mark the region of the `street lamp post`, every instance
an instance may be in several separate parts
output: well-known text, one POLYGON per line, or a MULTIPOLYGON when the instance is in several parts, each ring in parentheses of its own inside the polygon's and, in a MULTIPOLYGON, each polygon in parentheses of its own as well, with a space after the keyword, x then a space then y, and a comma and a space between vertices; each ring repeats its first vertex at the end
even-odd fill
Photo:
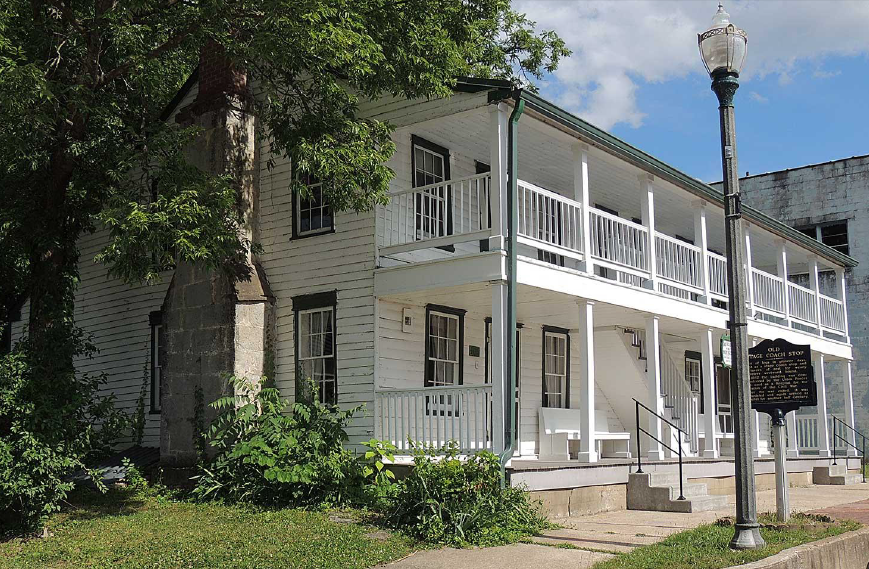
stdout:
POLYGON ((753 549, 762 547, 766 544, 758 531, 754 468, 752 453, 750 413, 751 409, 748 356, 748 343, 745 298, 746 277, 743 263, 745 238, 741 214, 736 145, 733 99, 738 86, 738 77, 746 56, 747 37, 745 32, 735 27, 730 21, 730 17, 720 4, 709 29, 697 36, 701 55, 712 80, 712 88, 719 100, 725 210, 729 321, 732 346, 731 390, 735 416, 734 426, 736 490, 736 516, 735 533, 730 543, 732 549, 753 549))

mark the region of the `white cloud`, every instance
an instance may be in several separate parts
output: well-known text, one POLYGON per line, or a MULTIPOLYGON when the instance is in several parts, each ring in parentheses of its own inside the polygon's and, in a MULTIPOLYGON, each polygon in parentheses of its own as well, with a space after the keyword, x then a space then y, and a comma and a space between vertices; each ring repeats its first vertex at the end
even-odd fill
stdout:
POLYGON ((816 69, 813 74, 813 77, 819 79, 828 79, 837 76, 841 74, 841 70, 830 71, 826 71, 822 69, 816 69))
POLYGON ((768 98, 755 91, 750 91, 749 94, 750 98, 762 104, 765 104, 769 102, 768 98))
MULTIPOLYGON (((693 73, 705 73, 697 49, 696 33, 707 28, 717 6, 717 1, 651 0, 592 0, 586 1, 514 0, 514 7, 538 22, 539 29, 555 29, 575 53, 555 72, 555 79, 542 91, 602 128, 609 128, 618 123, 639 127, 645 117, 635 96, 639 81, 661 82, 685 77, 693 73)), ((823 0, 792 2, 777 0, 756 1, 734 0, 725 4, 734 22, 749 33, 749 53, 742 79, 749 82, 752 77, 778 76, 779 85, 787 85, 808 66, 816 79, 826 77, 821 65, 823 58, 832 55, 855 55, 869 53, 869 35, 865 31, 869 16, 869 2, 862 0, 830 2, 823 0)))

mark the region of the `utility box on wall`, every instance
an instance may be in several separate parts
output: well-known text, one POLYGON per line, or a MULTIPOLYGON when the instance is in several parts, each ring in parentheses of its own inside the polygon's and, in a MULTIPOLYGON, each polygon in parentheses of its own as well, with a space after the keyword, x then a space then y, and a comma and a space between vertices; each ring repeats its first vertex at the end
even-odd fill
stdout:
POLYGON ((408 307, 404 307, 402 313, 402 332, 407 333, 413 333, 413 320, 412 309, 408 307))

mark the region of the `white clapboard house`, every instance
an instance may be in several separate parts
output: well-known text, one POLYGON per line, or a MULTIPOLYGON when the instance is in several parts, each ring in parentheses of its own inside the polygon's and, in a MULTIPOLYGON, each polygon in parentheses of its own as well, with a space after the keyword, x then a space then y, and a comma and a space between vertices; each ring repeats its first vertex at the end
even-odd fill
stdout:
MULTIPOLYGON (((698 477, 732 473, 733 428, 729 371, 721 366, 720 341, 728 322, 722 193, 529 92, 495 81, 465 80, 450 99, 414 101, 390 98, 363 103, 360 114, 393 124, 396 152, 388 164, 395 171, 389 203, 366 213, 333 212, 314 186, 313 199, 294 198, 289 189, 293 165, 270 151, 267 135, 258 134, 259 186, 258 236, 264 250, 257 259, 274 297, 274 380, 292 398, 297 366, 320 383, 320 396, 345 406, 366 405, 350 430, 352 443, 374 437, 391 441, 407 456, 409 440, 438 445, 454 440, 463 452, 513 449, 508 466, 515 481, 539 490, 624 482, 639 449, 644 461, 671 464, 677 449, 694 462, 698 477), (509 394, 509 281, 515 281, 515 357, 518 386, 509 394), (516 271, 510 271, 509 233, 515 232, 516 271), (637 416, 642 426, 662 442, 637 434, 637 416), (517 425, 515 440, 509 436, 512 415, 517 425)), ((832 438, 827 414, 825 362, 841 362, 835 383, 844 389, 844 423, 854 425, 845 282, 854 260, 765 215, 746 207, 747 233, 745 242, 750 340, 782 338, 811 347, 820 394, 815 415, 788 416, 789 457, 819 459, 830 455, 832 438), (818 274, 835 274, 836 290, 820 290, 818 274)), ((161 311, 172 274, 161 285, 129 287, 111 279, 91 259, 105 241, 104 232, 82 237, 81 283, 76 300, 77 321, 94 336, 101 353, 85 367, 106 372, 120 404, 132 409, 145 380, 149 404, 146 445, 161 441, 160 410, 171 406, 171 395, 161 391, 161 311)), ((754 413, 752 439, 761 474, 770 451, 768 419, 754 413)), ((192 81, 176 101, 176 111, 195 101, 198 86, 192 81)), ((12 330, 20 335, 27 307, 12 330)))

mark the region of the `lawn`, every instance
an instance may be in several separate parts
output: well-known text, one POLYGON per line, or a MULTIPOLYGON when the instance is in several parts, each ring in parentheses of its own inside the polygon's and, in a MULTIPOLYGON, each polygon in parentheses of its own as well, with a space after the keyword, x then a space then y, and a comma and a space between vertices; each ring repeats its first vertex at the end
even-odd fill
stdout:
POLYGON ((596 565, 595 569, 718 569, 755 561, 775 554, 785 549, 839 534, 859 528, 860 524, 848 521, 841 522, 829 521, 815 516, 795 515, 787 525, 777 523, 772 515, 766 514, 760 517, 761 533, 767 545, 764 549, 748 551, 734 551, 729 549, 728 544, 734 533, 733 526, 714 524, 705 525, 673 535, 658 543, 640 548, 596 565))
POLYGON ((93 491, 79 491, 72 497, 70 507, 51 518, 48 527, 53 536, 26 540, 17 538, 0 543, 0 568, 182 568, 186 569, 207 568, 364 568, 403 557, 413 550, 414 543, 403 537, 378 530, 358 521, 362 517, 356 512, 323 513, 294 510, 260 511, 251 508, 171 501, 157 496, 117 488, 102 496, 93 491))

